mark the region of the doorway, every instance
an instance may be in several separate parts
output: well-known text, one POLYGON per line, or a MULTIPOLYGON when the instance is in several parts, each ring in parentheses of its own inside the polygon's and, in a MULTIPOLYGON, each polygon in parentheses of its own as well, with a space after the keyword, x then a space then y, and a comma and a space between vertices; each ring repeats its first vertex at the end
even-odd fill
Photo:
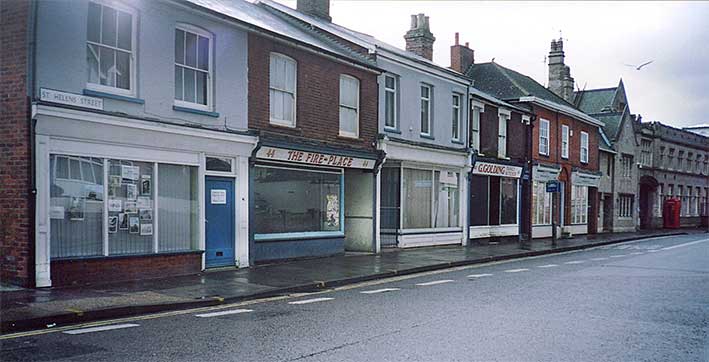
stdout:
POLYGON ((207 268, 227 266, 231 266, 235 264, 235 230, 234 179, 230 178, 208 176, 205 180, 205 203, 206 207, 205 212, 205 249, 206 259, 205 263, 207 268))

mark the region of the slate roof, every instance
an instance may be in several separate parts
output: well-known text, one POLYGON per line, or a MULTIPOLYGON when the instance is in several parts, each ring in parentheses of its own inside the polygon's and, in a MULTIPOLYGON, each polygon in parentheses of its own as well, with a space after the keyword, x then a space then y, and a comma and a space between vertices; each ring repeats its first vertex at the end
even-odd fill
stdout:
POLYGON ((492 62, 486 63, 477 63, 470 67, 466 74, 474 80, 474 87, 501 99, 505 100, 516 99, 527 96, 533 96, 553 102, 568 107, 576 108, 576 107, 546 88, 530 77, 492 62))
POLYGON ((298 23, 288 21, 259 6, 244 0, 181 0, 189 5, 193 5, 217 13, 267 32, 323 50, 334 55, 354 61, 370 67, 376 67, 375 63, 368 57, 332 40, 323 34, 312 30, 298 23))
POLYGON ((595 118, 604 123, 603 131, 608 138, 612 141, 616 139, 618 131, 622 121, 623 117, 623 112, 605 112, 603 113, 591 114, 591 116, 595 118))
POLYGON ((599 138, 602 142, 599 142, 599 149, 602 150, 611 152, 615 152, 609 140, 601 128, 599 128, 599 138))
POLYGON ((618 88, 616 87, 611 88, 597 89, 575 92, 575 103, 579 109, 588 114, 595 114, 611 110, 613 101, 618 88))

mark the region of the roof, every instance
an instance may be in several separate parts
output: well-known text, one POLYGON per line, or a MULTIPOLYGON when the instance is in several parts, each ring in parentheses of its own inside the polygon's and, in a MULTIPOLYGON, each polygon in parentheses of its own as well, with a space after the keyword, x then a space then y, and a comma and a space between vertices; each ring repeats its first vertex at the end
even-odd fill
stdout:
POLYGON ((604 113, 591 114, 592 117, 595 118, 604 123, 603 131, 611 140, 615 140, 617 138, 617 134, 623 119, 623 112, 602 112, 604 113))
POLYGON ((530 77, 505 67, 493 62, 487 63, 477 63, 472 65, 469 69, 467 75, 473 79, 475 87, 496 97, 506 100, 517 99, 528 96, 532 96, 556 103, 560 105, 574 108, 576 107, 546 88, 530 77))
POLYGON ((332 41, 322 34, 308 30, 303 26, 286 20, 261 7, 244 0, 181 0, 184 2, 221 14, 239 22, 256 27, 260 30, 293 40, 349 60, 353 60, 366 66, 375 67, 374 63, 367 57, 352 50, 339 43, 332 41))
POLYGON ((271 0, 257 0, 256 4, 261 4, 268 8, 270 8, 297 19, 361 47, 365 48, 371 53, 376 53, 381 50, 425 66, 429 68, 433 68, 453 76, 467 79, 465 75, 446 67, 439 65, 428 59, 390 44, 381 41, 370 35, 353 30, 319 18, 305 14, 292 8, 271 0))
POLYGON ((600 138, 603 142, 599 142, 599 149, 606 152, 615 153, 611 144, 604 132, 602 128, 599 128, 599 132, 600 138))
POLYGON ((575 92, 575 103, 579 109, 588 114, 595 114, 610 110, 618 88, 614 86, 613 88, 609 88, 589 90, 575 92))

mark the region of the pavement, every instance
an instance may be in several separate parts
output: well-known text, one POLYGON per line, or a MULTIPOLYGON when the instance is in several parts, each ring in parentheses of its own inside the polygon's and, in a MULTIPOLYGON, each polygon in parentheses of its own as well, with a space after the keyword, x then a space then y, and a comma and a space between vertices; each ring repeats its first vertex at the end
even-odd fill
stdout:
POLYGON ((379 254, 354 254, 257 266, 249 268, 204 272, 196 275, 74 287, 10 290, 0 290, 1 334, 28 330, 52 328, 93 321, 175 310, 214 306, 249 300, 307 292, 314 292, 348 284, 461 266, 577 250, 650 237, 705 232, 698 229, 658 230, 633 233, 602 234, 558 240, 554 248, 549 239, 535 239, 527 249, 520 249, 517 242, 481 245, 429 247, 410 249, 385 249, 379 254))
POLYGON ((562 253, 458 267, 375 280, 318 291, 209 307, 130 317, 0 336, 0 358, 3 362, 22 361, 303 361, 513 361, 664 361, 709 362, 709 236, 705 233, 657 237, 562 253))

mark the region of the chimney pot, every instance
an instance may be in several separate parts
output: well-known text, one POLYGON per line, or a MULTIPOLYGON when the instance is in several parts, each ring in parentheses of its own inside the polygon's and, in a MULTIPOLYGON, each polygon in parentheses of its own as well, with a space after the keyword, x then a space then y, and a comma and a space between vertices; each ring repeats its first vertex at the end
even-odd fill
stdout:
POLYGON ((419 14, 411 15, 411 28, 404 36, 406 43, 406 50, 428 59, 432 61, 433 45, 435 38, 430 31, 429 18, 422 13, 419 14))
POLYGON ((465 45, 466 48, 469 48, 469 42, 466 42, 465 45))
POLYGON ((461 73, 465 73, 470 67, 474 62, 474 52, 469 46, 469 42, 466 42, 464 46, 459 44, 459 35, 457 32, 455 35, 455 44, 451 48, 451 64, 450 68, 461 73))
POLYGON ((457 31, 455 34, 455 45, 459 45, 459 34, 457 31))

